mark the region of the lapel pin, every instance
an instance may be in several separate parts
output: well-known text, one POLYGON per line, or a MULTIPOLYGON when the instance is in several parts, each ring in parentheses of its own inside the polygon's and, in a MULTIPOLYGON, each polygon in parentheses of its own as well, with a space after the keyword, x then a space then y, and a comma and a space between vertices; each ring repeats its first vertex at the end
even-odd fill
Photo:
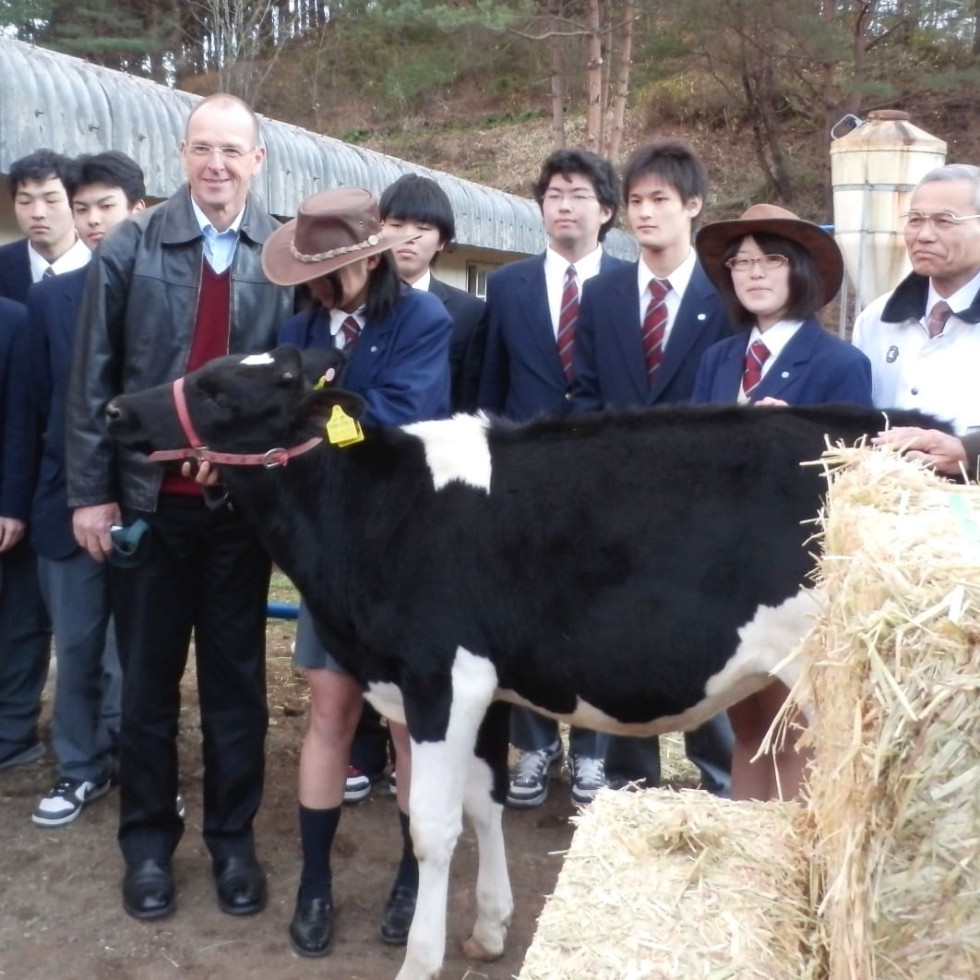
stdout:
POLYGON ((790 372, 786 371, 784 371, 780 374, 782 379, 786 379, 790 377, 790 372))
POLYGON ((701 313, 697 314, 697 320, 702 321, 704 321, 707 317, 708 316, 704 313, 701 313))
POLYGON ((890 364, 897 360, 899 354, 899 350, 897 346, 892 345, 888 349, 886 355, 886 362, 890 364))

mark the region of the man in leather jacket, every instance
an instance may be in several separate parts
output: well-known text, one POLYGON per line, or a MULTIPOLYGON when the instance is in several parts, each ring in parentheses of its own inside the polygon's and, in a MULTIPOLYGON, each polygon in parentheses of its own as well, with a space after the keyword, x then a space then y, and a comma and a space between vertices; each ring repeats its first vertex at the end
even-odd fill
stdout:
POLYGON ((249 188, 264 162, 257 117, 248 105, 233 97, 219 94, 201 101, 190 115, 180 151, 188 182, 164 203, 118 226, 101 244, 90 265, 78 325, 68 393, 67 444, 68 494, 76 540, 99 562, 112 556, 111 527, 143 520, 149 525, 150 546, 139 566, 111 569, 112 600, 123 679, 119 767, 121 798, 119 841, 126 865, 122 892, 125 911, 142 920, 168 915, 176 905, 171 859, 184 828, 175 803, 178 792, 177 736, 181 680, 193 631, 204 757, 203 835, 211 856, 219 907, 231 915, 258 913, 266 902, 265 875, 255 856, 252 825, 262 794, 267 713, 265 686, 265 616, 270 565, 256 538, 229 505, 210 506, 194 478, 161 468, 113 444, 106 431, 103 409, 114 395, 170 381, 219 355, 263 351, 274 346, 278 323, 292 312, 293 292, 268 283, 261 270, 261 247, 278 223, 257 204, 249 188))

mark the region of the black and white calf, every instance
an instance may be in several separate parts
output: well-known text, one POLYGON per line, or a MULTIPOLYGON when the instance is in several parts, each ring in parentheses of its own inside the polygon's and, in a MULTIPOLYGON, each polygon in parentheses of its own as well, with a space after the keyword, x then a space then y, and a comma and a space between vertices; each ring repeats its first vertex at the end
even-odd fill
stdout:
MULTIPOLYGON (((886 424, 881 412, 837 407, 806 409, 680 408, 513 426, 469 416, 365 433, 364 440, 341 448, 319 441, 335 404, 356 415, 360 399, 339 389, 311 385, 339 355, 280 348, 270 354, 218 359, 177 385, 119 397, 106 409, 112 434, 129 447, 146 452, 206 445, 183 453, 217 460, 229 492, 307 601, 328 649, 363 684, 367 697, 384 715, 407 722, 412 740, 411 827, 421 870, 417 910, 399 980, 435 977, 443 960, 449 863, 465 811, 475 824, 480 850, 476 923, 464 949, 475 958, 500 956, 513 906, 500 827, 506 785, 507 701, 591 728, 636 735, 691 729, 761 686, 804 633, 817 603, 805 585, 814 561, 806 545, 824 488, 820 468, 799 465, 819 457, 828 438, 852 442, 886 424)), ((893 424, 923 424, 921 417, 895 412, 893 424)))

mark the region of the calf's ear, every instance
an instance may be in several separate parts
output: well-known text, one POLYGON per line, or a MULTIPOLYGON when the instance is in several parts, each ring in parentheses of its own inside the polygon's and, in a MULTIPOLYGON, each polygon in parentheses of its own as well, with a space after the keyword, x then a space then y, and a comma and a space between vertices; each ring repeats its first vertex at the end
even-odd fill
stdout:
POLYGON ((340 383, 346 364, 346 359, 343 353, 335 349, 310 349, 302 351, 302 365, 303 373, 308 383, 321 388, 325 386, 330 387, 340 383))
POLYGON ((304 396, 301 406, 301 411, 304 416, 319 423, 325 423, 331 416, 334 406, 339 406, 345 413, 353 418, 360 418, 364 413, 366 406, 364 399, 358 394, 337 388, 324 387, 313 390, 304 396))

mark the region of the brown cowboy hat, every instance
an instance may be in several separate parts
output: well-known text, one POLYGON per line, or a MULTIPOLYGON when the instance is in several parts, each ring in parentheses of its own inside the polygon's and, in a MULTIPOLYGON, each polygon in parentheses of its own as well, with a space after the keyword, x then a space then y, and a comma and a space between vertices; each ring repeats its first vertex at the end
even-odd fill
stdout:
POLYGON ((397 246, 417 236, 410 234, 385 232, 382 227, 377 200, 368 190, 356 187, 346 187, 319 192, 304 199, 299 206, 297 217, 278 228, 267 240, 262 251, 262 267, 267 278, 276 285, 291 286, 311 281, 340 268, 397 246))
POLYGON ((737 219, 718 221, 704 226, 698 234, 695 245, 698 257, 706 273, 715 286, 730 281, 730 272, 724 264, 725 252, 733 241, 761 233, 777 235, 797 243, 808 252, 820 276, 823 287, 823 305, 827 304, 838 294, 843 278, 843 259, 839 248, 833 237, 817 225, 799 218, 789 210, 770 204, 758 204, 752 206, 737 219))

